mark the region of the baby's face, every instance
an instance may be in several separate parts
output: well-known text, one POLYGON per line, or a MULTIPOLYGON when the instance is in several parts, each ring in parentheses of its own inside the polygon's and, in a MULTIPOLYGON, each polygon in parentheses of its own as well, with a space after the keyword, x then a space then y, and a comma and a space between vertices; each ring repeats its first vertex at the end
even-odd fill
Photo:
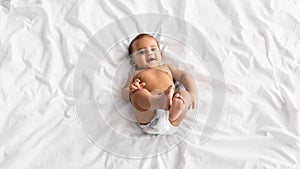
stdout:
POLYGON ((153 68, 160 65, 162 58, 161 52, 155 39, 154 39, 150 37, 144 37, 135 41, 134 42, 132 46, 133 48, 132 56, 132 60, 133 64, 135 64, 140 68, 153 68))

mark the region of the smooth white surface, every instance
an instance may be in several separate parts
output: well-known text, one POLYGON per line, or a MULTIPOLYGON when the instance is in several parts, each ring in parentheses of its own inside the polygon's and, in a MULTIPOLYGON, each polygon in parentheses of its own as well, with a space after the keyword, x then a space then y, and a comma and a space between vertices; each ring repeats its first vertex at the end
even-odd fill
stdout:
MULTIPOLYGON (((58 168, 81 168, 85 169, 114 168, 225 168, 235 169, 272 168, 292 169, 300 167, 300 112, 299 107, 300 87, 300 2, 295 0, 279 1, 248 0, 240 1, 198 1, 194 0, 184 1, 103 1, 89 0, 81 1, 69 0, 65 1, 23 0, 0 0, 0 114, 0 169, 29 168, 49 169, 58 168), (199 137, 202 128, 210 106, 208 101, 200 99, 209 97, 209 79, 204 70, 194 71, 196 80, 207 91, 198 91, 199 96, 198 103, 203 114, 187 138, 167 153, 152 158, 138 159, 122 158, 102 150, 89 139, 83 131, 76 117, 72 95, 73 74, 80 53, 90 38, 102 28, 118 19, 131 15, 149 13, 163 13, 179 17, 193 25, 207 37, 217 52, 225 73, 227 97, 227 108, 214 133, 207 142, 201 144, 199 137)), ((170 53, 174 45, 170 39, 161 40, 170 53)), ((170 58, 170 62, 179 63, 170 58)), ((193 61, 187 64, 193 65, 193 61)))

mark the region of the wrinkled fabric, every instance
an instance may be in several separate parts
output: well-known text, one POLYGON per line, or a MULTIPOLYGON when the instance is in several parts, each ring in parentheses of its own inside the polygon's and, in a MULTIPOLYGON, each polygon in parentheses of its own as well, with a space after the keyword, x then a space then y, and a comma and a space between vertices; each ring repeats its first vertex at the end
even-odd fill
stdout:
MULTIPOLYGON (((198 168, 214 169, 218 168, 239 169, 259 169, 263 168, 290 169, 300 168, 300 112, 299 108, 300 88, 300 1, 265 1, 261 0, 227 1, 222 0, 208 1, 191 0, 187 1, 123 1, 71 0, 61 1, 39 0, 0 0, 0 169, 31 168, 48 169, 59 168, 95 169, 102 168, 198 168), (199 89, 196 103, 199 107, 198 121, 193 125, 189 134, 169 151, 150 158, 135 159, 122 157, 106 151, 94 143, 83 130, 77 117, 74 105, 74 98, 72 93, 73 77, 77 62, 85 45, 93 35, 109 24, 124 17, 143 13, 162 13, 181 18, 195 27, 207 38, 217 54, 224 73, 226 89, 226 103, 224 111, 213 133, 205 143, 199 140, 206 119, 210 112, 211 102, 209 102, 211 86, 210 77, 199 64, 188 60, 177 61, 187 54, 185 50, 180 50, 184 45, 165 36, 160 39, 163 50, 178 58, 172 59, 166 53, 166 60, 183 68, 188 67, 192 72, 199 89)), ((139 130, 136 125, 131 125, 132 116, 128 115, 128 123, 118 123, 114 126, 117 131, 132 133, 139 130)), ((109 53, 115 55, 126 55, 126 50, 129 39, 120 40, 120 44, 109 53)), ((103 82, 101 86, 109 91, 111 86, 105 84, 105 79, 101 79, 95 84, 103 82)), ((113 58, 104 60, 108 66, 115 64, 113 58)), ((111 116, 107 121, 112 127, 116 120, 111 116)), ((187 117, 183 124, 188 124, 193 120, 187 117)), ((130 110, 128 102, 121 110, 130 110)), ((126 77, 128 72, 120 73, 118 77, 126 77)), ((112 97, 104 97, 104 101, 110 101, 112 97)), ((100 72, 110 76, 110 72, 100 72)), ((105 112, 105 116, 115 112, 105 112)), ((111 66, 112 71, 117 69, 111 66)))

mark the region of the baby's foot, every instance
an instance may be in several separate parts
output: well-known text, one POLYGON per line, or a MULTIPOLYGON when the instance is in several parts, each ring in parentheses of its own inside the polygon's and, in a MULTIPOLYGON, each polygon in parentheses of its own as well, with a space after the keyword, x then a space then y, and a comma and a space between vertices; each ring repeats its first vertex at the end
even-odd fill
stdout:
POLYGON ((176 86, 172 85, 168 87, 164 92, 166 96, 166 103, 165 110, 169 110, 172 104, 172 99, 175 91, 175 87, 176 86))
POLYGON ((176 120, 180 115, 181 114, 184 102, 184 100, 182 96, 178 93, 176 93, 173 98, 172 101, 172 105, 169 112, 169 119, 171 122, 176 120))

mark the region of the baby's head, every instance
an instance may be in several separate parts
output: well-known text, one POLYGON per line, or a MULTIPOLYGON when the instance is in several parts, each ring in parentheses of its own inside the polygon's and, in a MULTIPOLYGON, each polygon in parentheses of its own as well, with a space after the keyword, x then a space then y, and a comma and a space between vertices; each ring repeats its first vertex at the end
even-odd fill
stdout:
POLYGON ((162 55, 160 50, 158 41, 151 35, 147 34, 140 34, 132 40, 129 46, 128 50, 131 57, 131 63, 136 66, 136 67, 141 69, 146 68, 153 68, 160 65, 162 59, 162 55))

